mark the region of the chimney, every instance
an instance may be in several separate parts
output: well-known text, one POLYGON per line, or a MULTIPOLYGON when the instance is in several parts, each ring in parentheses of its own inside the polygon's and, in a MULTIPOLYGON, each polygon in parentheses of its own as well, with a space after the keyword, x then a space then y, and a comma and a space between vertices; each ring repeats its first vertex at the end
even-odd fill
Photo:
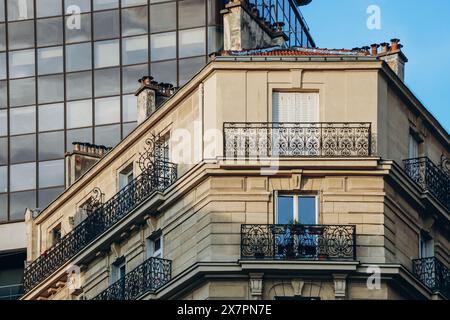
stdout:
POLYGON ((140 88, 134 93, 137 98, 137 121, 138 125, 145 121, 148 117, 156 111, 160 105, 170 98, 175 92, 175 89, 172 84, 166 83, 160 83, 153 81, 153 77, 149 76, 145 76, 138 80, 140 84, 140 88))
POLYGON ((257 8, 246 0, 230 0, 229 2, 221 12, 223 16, 224 30, 224 51, 239 51, 249 49, 258 49, 277 45, 284 46, 288 36, 282 31, 283 23, 277 22, 272 25, 261 17, 257 8))
POLYGON ((73 151, 65 153, 65 160, 66 172, 65 187, 68 188, 73 184, 86 172, 108 152, 112 149, 104 146, 91 144, 89 143, 73 142, 73 151))
POLYGON ((389 66, 399 77, 403 82, 405 75, 405 65, 408 61, 407 57, 404 54, 401 49, 402 49, 403 45, 401 45, 399 39, 395 38, 391 40, 391 44, 385 43, 381 43, 381 51, 378 56, 380 58, 385 61, 389 66))
POLYGON ((372 44, 371 47, 371 55, 376 56, 378 55, 378 48, 381 46, 377 44, 372 44))

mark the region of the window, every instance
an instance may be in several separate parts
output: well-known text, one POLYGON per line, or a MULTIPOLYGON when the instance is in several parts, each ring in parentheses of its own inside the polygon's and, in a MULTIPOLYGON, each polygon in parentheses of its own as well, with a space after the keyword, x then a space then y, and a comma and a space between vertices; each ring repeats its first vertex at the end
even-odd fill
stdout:
POLYGON ((117 38, 119 35, 119 10, 113 10, 111 11, 105 11, 94 13, 93 21, 94 25, 93 24, 94 30, 94 40, 99 40, 113 38, 117 38))
POLYGON ((95 0, 93 4, 94 10, 102 10, 116 8, 118 7, 118 0, 95 0))
POLYGON ((7 0, 8 16, 8 21, 31 19, 35 16, 34 15, 33 13, 34 9, 33 0, 7 0))
POLYGON ((136 121, 137 119, 137 100, 135 96, 133 95, 124 95, 123 97, 122 95, 123 105, 123 112, 122 119, 123 117, 123 122, 129 122, 136 121))
POLYGON ((319 122, 319 93, 290 93, 274 92, 273 97, 273 122, 277 122, 281 123, 286 122, 301 122, 308 123, 319 122))
POLYGON ((53 16, 57 16, 62 14, 62 0, 37 0, 36 3, 36 14, 38 18, 42 17, 53 16))
MULTIPOLYGON (((6 165, 8 161, 8 139, 6 138, 0 138, 0 166, 2 165, 6 165)), ((2 192, 0 187, 0 193, 2 192)))
POLYGON ((0 79, 6 79, 7 74, 6 73, 7 68, 6 67, 6 53, 0 53, 0 79))
MULTIPOLYGON (((63 21, 61 17, 55 17, 57 18, 42 19, 36 20, 37 38, 37 47, 42 46, 59 45, 63 43, 63 21)), ((67 27, 66 30, 70 30, 67 27)))
POLYGON ((42 76, 38 78, 38 103, 49 103, 56 102, 64 100, 64 74, 59 74, 61 75, 42 76))
POLYGON ((91 67, 91 43, 84 43, 71 45, 66 46, 66 71, 70 72, 71 71, 76 71, 90 69, 91 67))
POLYGON ((119 40, 111 40, 108 41, 95 42, 94 47, 94 54, 95 68, 100 68, 119 65, 119 40))
POLYGON ((55 132, 41 133, 38 138, 39 152, 38 151, 39 160, 46 160, 62 158, 64 155, 64 132, 62 131, 55 132))
POLYGON ((125 123, 123 124, 122 135, 124 137, 128 136, 136 127, 137 126, 137 122, 132 122, 130 123, 125 123))
POLYGON ((8 171, 8 167, 6 166, 1 166, 0 169, 0 193, 4 193, 8 191, 8 174, 7 176, 8 171))
POLYGON ((162 235, 157 235, 159 236, 150 237, 147 242, 148 254, 147 252, 148 257, 162 258, 163 256, 163 246, 162 235))
POLYGON ((10 78, 16 78, 32 76, 35 74, 35 61, 34 50, 23 50, 19 51, 13 51, 9 53, 9 64, 10 78))
POLYGON ((41 75, 56 73, 59 73, 63 72, 63 52, 62 47, 52 47, 46 48, 38 49, 38 74, 41 75))
MULTIPOLYGON (((7 198, 8 200, 7 194, 0 194, 0 222, 3 222, 8 220, 8 207, 7 198)), ((0 183, 1 185, 1 181, 0 183)))
MULTIPOLYGON (((0 81, 0 109, 6 108, 7 106, 7 82, 5 81, 0 81)), ((1 128, 0 130, 1 132, 1 128)))
POLYGON ((102 126, 95 127, 95 144, 99 145, 103 145, 109 147, 113 147, 119 143, 120 141, 120 124, 116 125, 102 126))
POLYGON ((51 231, 51 237, 52 245, 54 245, 60 242, 62 237, 61 228, 61 224, 56 225, 51 231))
POLYGON ((10 104, 13 107, 17 106, 30 105, 35 103, 35 78, 25 78, 27 79, 11 80, 9 82, 10 104))
POLYGON ((125 278, 126 274, 126 261, 124 257, 119 257, 112 265, 111 280, 111 284, 125 278))
POLYGON ((61 102, 60 104, 42 105, 38 107, 38 116, 39 120, 38 123, 39 127, 39 131, 46 131, 59 130, 64 129, 64 106, 61 102))
POLYGON ((196 58, 192 58, 179 60, 179 78, 180 86, 183 85, 191 79, 205 64, 205 57, 198 57, 196 58))
POLYGON ((5 136, 8 134, 7 125, 7 111, 5 110, 0 110, 0 136, 5 136))
POLYGON ((8 24, 8 37, 9 49, 12 50, 30 48, 34 46, 34 23, 32 19, 28 21, 23 21, 11 23, 8 24))
POLYGON ((205 0, 184 0, 182 1, 178 1, 179 7, 178 11, 179 21, 179 29, 195 27, 205 25, 205 0))
POLYGON ((17 220, 24 220, 25 216, 24 216, 26 208, 32 209, 36 208, 36 191, 27 191, 25 192, 19 192, 10 194, 10 220, 14 221, 17 220))
MULTIPOLYGON (((125 9, 122 10, 122 36, 128 36, 140 34, 147 33, 148 25, 148 9, 145 5, 144 7, 140 7, 125 9)), ((161 20, 161 17, 157 18, 161 20)))
POLYGON ((94 80, 95 84, 94 88, 95 88, 95 97, 104 96, 108 96, 113 95, 120 94, 120 68, 110 68, 106 69, 96 70, 95 73, 94 80))
POLYGON ((150 11, 150 29, 151 33, 162 32, 167 31, 171 31, 176 29, 176 2, 170 2, 168 3, 164 3, 151 6, 150 11))
POLYGON ((91 5, 90 7, 91 0, 65 0, 65 11, 67 14, 71 14, 72 12, 73 11, 69 10, 71 6, 75 6, 80 8, 82 13, 83 12, 90 11, 91 9, 91 5))
POLYGON ((140 37, 124 38, 123 41, 123 47, 122 56, 123 64, 133 64, 145 62, 148 60, 148 36, 138 36, 140 37))
MULTIPOLYGON (((66 74, 66 89, 67 99, 70 100, 89 98, 92 97, 92 71, 87 71, 83 72, 72 73, 66 74)), ((97 84, 96 87, 97 89, 97 84)))
POLYGON ((179 32, 179 54, 180 58, 201 55, 205 55, 206 51, 206 37, 205 28, 196 28, 198 29, 183 30, 179 32))
POLYGON ((6 49, 6 31, 5 24, 0 24, 0 51, 5 51, 6 49))
POLYGON ((156 34, 151 36, 151 60, 154 61, 170 59, 176 58, 176 32, 169 32, 171 33, 156 34))
POLYGON ((15 108, 10 110, 10 134, 22 134, 35 132, 36 121, 35 112, 35 107, 25 107, 23 108, 15 108))
POLYGON ((222 50, 223 48, 223 28, 213 26, 215 27, 208 27, 208 54, 210 54, 214 52, 218 52, 222 50))
MULTIPOLYGON (((137 79, 141 78, 144 74, 148 74, 148 65, 146 64, 142 64, 142 65, 123 67, 122 70, 122 78, 123 93, 133 93, 138 89, 139 85, 136 79, 137 79)), ((158 81, 162 81, 164 80, 160 80, 158 77, 158 81)))
POLYGON ((120 122, 120 97, 110 97, 112 98, 95 99, 95 124, 98 125, 114 123, 120 122))
POLYGON ((36 163, 26 163, 24 164, 10 165, 10 188, 12 192, 26 190, 35 189, 36 185, 36 163))
POLYGON ((419 252, 420 258, 427 258, 434 257, 434 241, 432 237, 427 233, 423 231, 420 234, 420 245, 419 252))
MULTIPOLYGON (((81 101, 75 101, 67 103, 67 128, 87 127, 92 125, 92 104, 91 100, 83 100, 81 101)), ((82 140, 79 142, 88 142, 82 140)))
POLYGON ((64 160, 60 160, 48 161, 39 163, 39 187, 42 188, 61 186, 64 185, 64 160))
POLYGON ((119 172, 118 179, 118 190, 120 190, 127 186, 130 182, 131 183, 134 178, 133 167, 133 162, 126 167, 126 168, 119 172))
POLYGON ((409 141, 408 158, 411 159, 415 159, 419 157, 419 152, 420 142, 411 132, 409 135, 409 141))
POLYGON ((317 224, 318 217, 317 206, 317 196, 297 195, 287 195, 279 194, 276 198, 276 204, 277 208, 276 215, 276 224, 289 224, 298 223, 302 224, 311 225, 317 224))
POLYGON ((0 22, 6 21, 5 20, 5 0, 1 0, 0 3, 0 22))
MULTIPOLYGON (((65 33, 66 40, 65 38, 66 43, 70 43, 87 41, 91 40, 91 14, 80 14, 79 17, 79 28, 71 27, 66 27, 65 29, 66 35, 65 33)), ((73 18, 71 16, 67 16, 65 19, 66 26, 71 24, 73 18)))
POLYGON ((11 163, 18 163, 34 161, 36 160, 36 134, 31 134, 33 135, 29 135, 15 136, 10 138, 10 149, 11 163))
POLYGON ((39 190, 39 202, 38 206, 43 209, 44 208, 50 203, 58 197, 64 190, 64 188, 49 188, 51 189, 47 189, 39 190))

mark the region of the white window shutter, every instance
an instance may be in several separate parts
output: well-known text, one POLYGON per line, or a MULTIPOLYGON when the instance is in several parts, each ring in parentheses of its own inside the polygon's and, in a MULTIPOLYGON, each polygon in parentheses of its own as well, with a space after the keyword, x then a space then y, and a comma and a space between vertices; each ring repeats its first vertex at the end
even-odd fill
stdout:
POLYGON ((275 92, 273 95, 273 122, 281 122, 279 123, 288 122, 303 122, 310 123, 319 121, 319 97, 318 93, 285 93, 275 92))

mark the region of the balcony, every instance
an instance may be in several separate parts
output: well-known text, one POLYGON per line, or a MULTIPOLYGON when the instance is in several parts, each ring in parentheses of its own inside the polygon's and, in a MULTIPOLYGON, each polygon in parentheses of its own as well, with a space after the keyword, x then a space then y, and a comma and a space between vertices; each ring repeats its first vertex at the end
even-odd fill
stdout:
POLYGON ((413 260, 413 272, 418 279, 427 287, 434 292, 439 292, 448 299, 450 299, 450 269, 435 257, 419 259, 413 260))
POLYGON ((310 260, 339 261, 352 261, 356 260, 356 237, 355 233, 356 227, 347 225, 241 225, 241 259, 246 260, 310 260))
POLYGON ((118 281, 114 283, 105 290, 92 299, 95 300, 135 300, 146 293, 152 293, 167 283, 171 280, 171 262, 172 261, 153 257, 147 260, 118 281))
POLYGON ((427 191, 431 194, 447 208, 447 210, 450 210, 450 176, 443 170, 426 157, 404 160, 405 171, 409 177, 419 185, 423 191, 427 191))
POLYGON ((155 191, 163 191, 169 187, 177 178, 177 169, 176 165, 165 161, 157 160, 150 168, 132 181, 109 200, 91 214, 58 242, 25 268, 24 279, 24 289, 26 293, 57 270, 91 243, 98 237, 105 232, 110 229, 152 195, 155 191))
POLYGON ((366 157, 372 154, 371 123, 366 123, 224 123, 224 155, 227 159, 246 158, 287 157, 366 157))

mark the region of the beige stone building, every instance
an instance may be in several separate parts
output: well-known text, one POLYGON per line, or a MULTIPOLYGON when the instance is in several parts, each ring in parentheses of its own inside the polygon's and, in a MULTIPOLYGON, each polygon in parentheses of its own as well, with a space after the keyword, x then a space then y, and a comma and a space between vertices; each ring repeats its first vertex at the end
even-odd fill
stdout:
MULTIPOLYGON (((242 4, 235 0, 223 14, 231 21, 224 35, 231 37, 226 51, 212 57, 210 63, 177 91, 143 78, 137 94, 140 125, 114 149, 106 150, 92 145, 76 144, 74 152, 67 155, 67 190, 43 211, 26 213, 28 266, 25 271, 25 299, 386 299, 448 299, 450 295, 450 178, 449 174, 450 136, 403 83, 405 59, 398 40, 370 48, 339 50, 270 47, 254 50, 232 47, 247 30, 231 28, 242 23, 252 30, 260 27, 260 23, 244 24, 249 19, 254 19, 242 4)), ((268 37, 279 41, 278 34, 262 29, 266 46, 268 37)))

